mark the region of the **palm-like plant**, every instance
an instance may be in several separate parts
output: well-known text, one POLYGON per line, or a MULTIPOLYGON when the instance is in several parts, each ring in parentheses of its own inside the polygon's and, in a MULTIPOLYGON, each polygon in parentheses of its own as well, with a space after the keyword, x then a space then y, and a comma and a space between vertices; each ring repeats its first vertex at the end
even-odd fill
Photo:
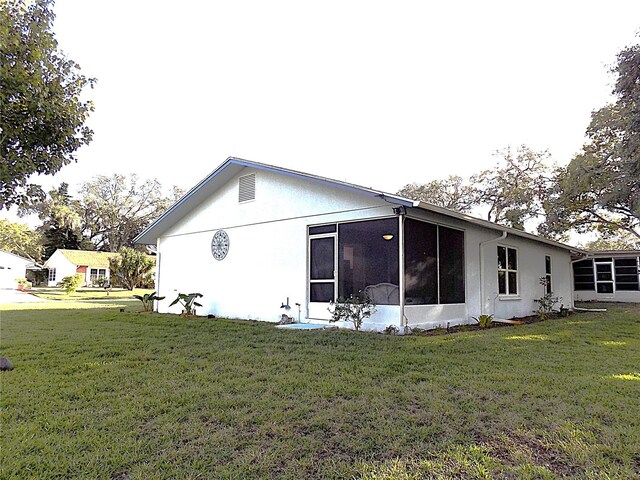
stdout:
POLYGON ((155 290, 154 292, 145 294, 141 296, 142 295, 133 295, 133 297, 141 301, 145 312, 149 312, 153 310, 153 302, 157 300, 158 301, 167 298, 163 296, 161 297, 156 295, 155 290))
POLYGON ((182 315, 195 315, 195 306, 202 307, 200 303, 196 302, 196 298, 200 298, 204 296, 200 293, 194 293, 186 294, 180 293, 176 299, 169 305, 172 306, 180 302, 183 307, 182 315))

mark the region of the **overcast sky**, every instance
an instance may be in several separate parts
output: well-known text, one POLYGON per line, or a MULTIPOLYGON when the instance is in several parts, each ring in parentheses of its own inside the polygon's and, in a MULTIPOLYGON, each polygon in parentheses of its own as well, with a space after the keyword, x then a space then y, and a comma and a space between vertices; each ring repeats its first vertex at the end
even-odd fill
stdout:
POLYGON ((566 163, 580 149, 591 111, 609 102, 614 77, 608 72, 619 50, 636 41, 640 23, 640 1, 415 1, 173 1, 113 1, 57 0, 55 31, 60 47, 99 83, 88 95, 96 105, 88 125, 95 131, 94 142, 78 151, 79 162, 65 167, 56 177, 40 179, 47 187, 67 180, 73 189, 96 174, 136 173, 144 178, 157 177, 163 185, 190 188, 231 155, 309 172, 393 192, 411 181, 423 182, 453 174, 466 175, 494 165, 493 151, 524 143, 537 150, 549 149, 555 162, 566 163))

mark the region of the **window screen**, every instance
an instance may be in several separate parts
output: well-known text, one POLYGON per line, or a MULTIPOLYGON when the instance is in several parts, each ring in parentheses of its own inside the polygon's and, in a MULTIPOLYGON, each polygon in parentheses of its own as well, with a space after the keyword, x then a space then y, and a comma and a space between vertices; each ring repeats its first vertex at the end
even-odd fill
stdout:
POLYGON ((593 262, 591 258, 573 263, 574 287, 576 291, 595 291, 595 284, 593 262))
POLYGON ((398 228, 398 218, 393 218, 340 224, 338 228, 338 296, 345 298, 351 295, 358 295, 369 287, 373 302, 380 305, 387 304, 398 304, 399 273, 398 228), (393 290, 395 286, 395 295, 393 290))
POLYGON ((464 303, 465 299, 464 240, 464 231, 457 230, 411 219, 405 219, 405 297, 407 305, 464 303))
POLYGON ((638 291, 640 288, 638 265, 638 258, 634 257, 635 258, 626 258, 616 259, 614 263, 615 267, 615 281, 617 290, 628 291, 638 291))

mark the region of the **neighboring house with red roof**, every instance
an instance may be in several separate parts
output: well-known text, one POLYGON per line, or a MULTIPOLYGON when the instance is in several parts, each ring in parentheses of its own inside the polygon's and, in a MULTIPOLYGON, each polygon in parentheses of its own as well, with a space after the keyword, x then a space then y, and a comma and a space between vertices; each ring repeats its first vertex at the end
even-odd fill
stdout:
POLYGON ((98 286, 104 281, 109 282, 110 278, 109 259, 117 255, 118 253, 80 250, 59 249, 45 262, 44 267, 49 270, 48 279, 48 286, 56 286, 64 277, 79 274, 83 275, 83 286, 98 286))

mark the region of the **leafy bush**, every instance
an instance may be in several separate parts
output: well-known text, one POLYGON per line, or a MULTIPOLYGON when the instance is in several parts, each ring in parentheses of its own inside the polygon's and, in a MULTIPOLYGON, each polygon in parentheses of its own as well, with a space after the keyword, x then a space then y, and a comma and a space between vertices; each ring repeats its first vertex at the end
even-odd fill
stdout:
POLYGON ((154 292, 145 294, 141 296, 139 295, 133 295, 133 297, 141 301, 145 312, 149 312, 153 310, 153 302, 157 300, 158 301, 165 299, 166 297, 157 296, 155 290, 154 292))
POLYGON ((81 284, 83 280, 83 276, 80 274, 76 274, 71 276, 67 276, 62 279, 60 283, 60 287, 65 290, 66 294, 74 293, 81 284))
POLYGON ((384 334, 387 335, 395 335, 399 333, 399 329, 397 326, 393 325, 388 325, 383 331, 384 334))
POLYGON ((182 315, 196 315, 195 308, 196 306, 201 307, 203 306, 200 303, 196 302, 196 298, 200 298, 204 296, 200 293, 193 293, 187 294, 179 293, 177 298, 169 305, 172 306, 180 302, 183 307, 182 315))
POLYGON ((116 256, 109 259, 111 274, 112 279, 117 279, 122 286, 130 290, 132 290, 138 286, 152 282, 151 278, 153 277, 154 262, 149 256, 144 253, 129 247, 122 247, 116 256))
POLYGON ((353 323, 355 330, 359 332, 363 320, 370 317, 376 310, 376 306, 371 300, 369 296, 365 293, 360 292, 360 296, 351 295, 345 299, 341 297, 335 302, 331 301, 328 309, 332 315, 331 322, 342 321, 347 321, 353 323))

